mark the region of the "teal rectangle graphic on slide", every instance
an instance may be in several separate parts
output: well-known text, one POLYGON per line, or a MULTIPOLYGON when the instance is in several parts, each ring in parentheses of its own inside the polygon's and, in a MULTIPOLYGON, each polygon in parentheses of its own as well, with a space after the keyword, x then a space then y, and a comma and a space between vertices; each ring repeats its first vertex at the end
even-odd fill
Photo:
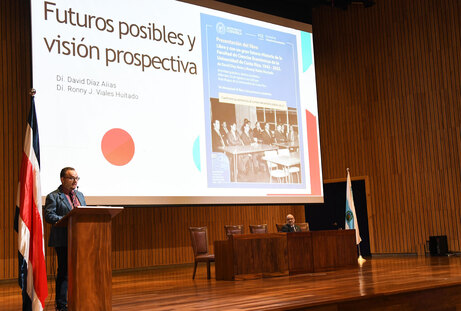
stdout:
MULTIPOLYGON (((207 174, 209 187, 237 187, 244 182, 246 188, 250 184, 272 188, 270 177, 266 179, 262 173, 268 170, 264 155, 272 151, 277 151, 273 144, 268 143, 258 136, 257 127, 268 124, 268 132, 272 133, 272 143, 277 143, 275 136, 278 129, 287 137, 291 128, 296 130, 296 148, 291 149, 303 155, 302 133, 297 126, 301 124, 297 39, 294 34, 276 30, 273 24, 271 29, 201 13, 202 54, 203 66, 205 119, 207 126, 206 134, 207 174), (238 137, 239 143, 234 139, 227 140, 232 127, 236 127, 232 137, 238 137), (215 153, 225 154, 229 162, 228 166, 222 166, 223 157, 215 153), (248 122, 251 134, 244 134, 248 122), (220 160, 219 164, 214 163, 218 157, 220 160), (251 144, 245 136, 250 136, 251 144), (235 147, 239 144, 246 147, 235 147)), ((298 181, 276 186, 297 188, 304 184, 304 178, 298 177, 298 181)), ((301 157, 299 166, 303 167, 303 157, 301 157)), ((260 128, 261 136, 264 128, 260 128)))

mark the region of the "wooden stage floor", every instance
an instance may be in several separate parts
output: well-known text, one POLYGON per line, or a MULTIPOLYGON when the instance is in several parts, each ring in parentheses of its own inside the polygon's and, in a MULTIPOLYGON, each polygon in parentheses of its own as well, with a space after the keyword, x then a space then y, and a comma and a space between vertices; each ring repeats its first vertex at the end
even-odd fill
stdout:
MULTIPOLYGON (((361 268, 357 266, 342 270, 328 272, 260 279, 233 281, 206 280, 206 265, 199 264, 196 280, 191 279, 193 267, 189 265, 163 267, 140 271, 115 272, 113 276, 113 311, 130 310, 313 310, 317 311, 348 310, 461 310, 461 257, 384 257, 369 259, 361 268)), ((0 310, 21 310, 21 301, 20 290, 16 282, 0 282, 0 310)), ((54 281, 49 281, 49 294, 45 310, 53 310, 54 290, 54 281)))

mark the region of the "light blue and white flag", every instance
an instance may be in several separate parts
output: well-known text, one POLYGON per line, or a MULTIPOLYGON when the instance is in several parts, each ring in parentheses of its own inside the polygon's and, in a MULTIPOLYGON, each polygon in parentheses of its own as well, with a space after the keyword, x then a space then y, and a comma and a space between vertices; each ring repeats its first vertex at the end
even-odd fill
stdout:
POLYGON ((346 198, 346 205, 345 224, 345 228, 348 229, 355 229, 356 237, 356 244, 358 245, 361 241, 360 233, 359 232, 359 228, 356 216, 355 205, 354 205, 352 189, 350 176, 349 169, 347 169, 347 175, 346 198))

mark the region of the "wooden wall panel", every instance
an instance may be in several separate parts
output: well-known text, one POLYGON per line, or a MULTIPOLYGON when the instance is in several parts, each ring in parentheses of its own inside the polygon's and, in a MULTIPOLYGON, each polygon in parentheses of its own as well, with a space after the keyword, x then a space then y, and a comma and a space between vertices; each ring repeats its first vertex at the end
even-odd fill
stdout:
MULTIPOLYGON (((345 178, 345 168, 350 167, 352 176, 367 176, 368 210, 372 253, 422 253, 429 235, 447 234, 451 251, 461 251, 460 207, 461 161, 461 57, 459 52, 461 43, 461 5, 457 0, 423 1, 399 0, 377 0, 375 6, 365 9, 359 5, 353 5, 345 11, 329 7, 317 7, 313 13, 314 44, 317 78, 323 171, 324 180, 345 178)), ((285 205, 275 206, 244 205, 240 206, 188 206, 129 208, 115 218, 113 225, 113 269, 126 269, 191 262, 193 258, 187 228, 191 226, 209 226, 210 241, 224 238, 223 225, 230 224, 268 223, 271 231, 275 231, 275 222, 282 222, 287 212, 292 212, 299 221, 304 219, 303 207, 285 205)), ((26 119, 30 104, 28 93, 31 83, 29 0, 0 0, 0 160, 0 280, 17 277, 17 236, 13 231, 15 198, 26 119)), ((56 266, 53 250, 46 248, 48 273, 56 266)), ((46 224, 45 233, 48 238, 49 228, 46 224)))
POLYGON ((300 205, 289 206, 283 205, 227 205, 223 206, 188 206, 127 208, 113 220, 113 252, 112 257, 114 269, 124 269, 176 264, 193 262, 193 256, 188 228, 195 226, 208 226, 209 244, 211 251, 213 240, 225 240, 224 224, 244 224, 245 232, 249 233, 248 225, 267 223, 270 232, 276 232, 275 223, 284 222, 286 214, 293 213, 300 223, 304 220, 304 206, 300 205))
POLYGON ((17 235, 13 229, 13 224, 15 208, 15 195, 18 181, 23 140, 28 109, 30 105, 28 98, 28 91, 30 87, 30 38, 29 5, 28 1, 0 1, 0 114, 0 212, 0 279, 11 278, 17 274, 17 235))
POLYGON ((426 241, 430 235, 448 235, 449 250, 460 251, 460 203, 461 107, 460 86, 461 60, 460 53, 461 3, 455 0, 433 1, 391 1, 376 1, 376 5, 366 9, 359 5, 352 5, 346 12, 326 6, 315 9, 313 15, 314 46, 317 76, 323 171, 324 180, 345 176, 345 168, 349 167, 353 176, 369 176, 372 202, 368 202, 369 217, 374 229, 370 233, 372 253, 423 253, 426 241))

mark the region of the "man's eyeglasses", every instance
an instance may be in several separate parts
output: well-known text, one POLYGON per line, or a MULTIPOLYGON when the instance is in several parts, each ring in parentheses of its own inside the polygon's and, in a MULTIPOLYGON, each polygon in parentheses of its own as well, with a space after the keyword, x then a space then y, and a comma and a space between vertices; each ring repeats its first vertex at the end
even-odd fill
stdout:
POLYGON ((74 181, 79 181, 80 179, 80 177, 64 177, 67 179, 74 181))

